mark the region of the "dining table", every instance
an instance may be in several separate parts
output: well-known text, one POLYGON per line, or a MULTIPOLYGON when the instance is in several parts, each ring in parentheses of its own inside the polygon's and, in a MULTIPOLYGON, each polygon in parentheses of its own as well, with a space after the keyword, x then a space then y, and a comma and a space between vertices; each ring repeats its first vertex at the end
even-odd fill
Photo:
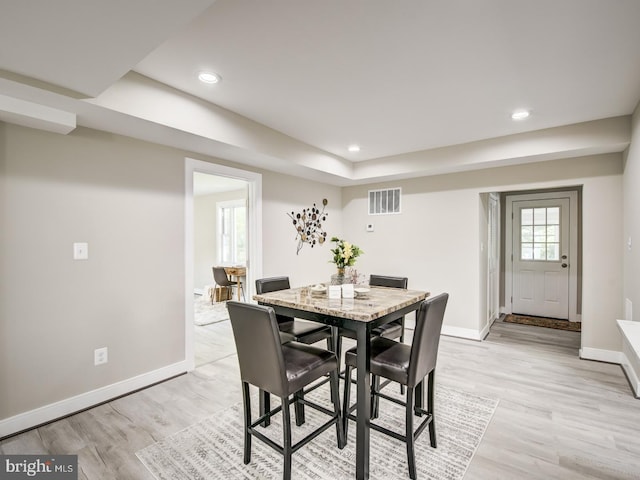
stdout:
MULTIPOLYGON (((369 479, 370 435, 370 413, 371 409, 370 384, 370 372, 371 332, 377 327, 403 317, 409 313, 417 310, 422 302, 429 294, 425 291, 373 286, 361 294, 356 294, 355 298, 333 298, 326 291, 314 286, 305 286, 254 295, 253 299, 259 304, 272 307, 276 314, 318 322, 331 327, 336 339, 339 329, 347 329, 355 332, 357 349, 357 397, 356 420, 356 480, 369 479)), ((344 448, 345 444, 338 447, 344 448)))
POLYGON ((235 279, 237 290, 237 297, 238 301, 240 301, 242 285, 242 278, 246 276, 246 267, 242 266, 233 266, 229 267, 224 267, 225 272, 230 278, 235 279))

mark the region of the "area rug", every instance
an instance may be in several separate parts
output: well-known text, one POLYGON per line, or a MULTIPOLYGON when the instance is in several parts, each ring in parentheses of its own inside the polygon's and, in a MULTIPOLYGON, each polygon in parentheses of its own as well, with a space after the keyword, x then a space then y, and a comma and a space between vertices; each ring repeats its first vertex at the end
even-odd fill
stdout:
POLYGON ((506 314, 503 322, 529 325, 577 332, 581 332, 581 322, 570 322, 567 320, 563 320, 540 317, 528 316, 522 315, 506 314))
MULTIPOLYGON (((238 404, 223 412, 205 419, 138 452, 137 456, 157 480, 183 480, 282 479, 283 457, 257 439, 253 439, 251 463, 243 465, 243 422, 242 405, 238 404)), ((487 398, 441 386, 436 386, 436 423, 438 448, 430 447, 428 431, 423 432, 416 443, 416 458, 418 477, 422 480, 451 480, 462 479, 493 415, 498 403, 497 399, 487 398)), ((355 478, 355 423, 350 423, 347 447, 342 450, 337 449, 335 428, 331 428, 293 454, 292 478, 299 480, 334 480, 355 478)), ((372 430, 370 452, 370 478, 382 480, 408 478, 406 451, 404 443, 372 430)), ((381 399, 381 416, 375 422, 400 432, 404 429, 404 408, 381 399)), ((305 425, 297 428, 292 420, 294 442, 326 420, 324 416, 307 407, 305 425)), ((281 415, 276 415, 264 433, 282 445, 281 415)), ((316 402, 327 405, 328 391, 319 388, 310 395, 316 402)), ((385 391, 399 390, 391 384, 385 391)))
POLYGON ((214 302, 212 305, 209 299, 198 299, 194 301, 194 321, 195 325, 202 326, 229 320, 228 309, 227 311, 226 302, 214 302))

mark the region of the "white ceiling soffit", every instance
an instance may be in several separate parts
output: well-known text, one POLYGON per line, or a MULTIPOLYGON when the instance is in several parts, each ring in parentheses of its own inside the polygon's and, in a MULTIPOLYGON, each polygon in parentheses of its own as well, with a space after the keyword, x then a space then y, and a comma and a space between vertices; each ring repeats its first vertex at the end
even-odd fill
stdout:
POLYGON ((143 58, 179 28, 191 20, 216 0, 54 0, 3 0, 0 9, 0 68, 6 72, 27 77, 92 97, 97 95, 131 69, 143 58))
POLYGON ((640 27, 640 0, 539 0, 535 2, 508 0, 405 0, 396 3, 385 0, 217 0, 111 0, 0 0, 0 94, 77 115, 78 125, 133 137, 243 164, 340 186, 601 153, 623 151, 630 139, 630 116, 640 99, 640 27), (195 75, 205 67, 222 75, 222 82, 214 86, 201 85, 195 75), (526 121, 512 122, 510 112, 518 106, 533 110, 526 121), (345 151, 352 141, 363 145, 359 154, 345 151), (96 98, 79 99, 78 91, 96 98))
POLYGON ((47 106, 15 98, 0 94, 0 121, 6 122, 62 134, 68 134, 76 128, 76 114, 47 106))
POLYGON ((139 63, 135 71, 211 102, 331 154, 357 162, 622 115, 632 113, 640 98, 640 0, 447 0, 349 0, 220 0, 139 63), (197 83, 195 74, 206 67, 221 75, 223 80, 214 86, 197 83), (531 109, 530 118, 514 123, 510 113, 519 108, 531 109), (351 142, 361 144, 360 152, 346 151, 351 142))

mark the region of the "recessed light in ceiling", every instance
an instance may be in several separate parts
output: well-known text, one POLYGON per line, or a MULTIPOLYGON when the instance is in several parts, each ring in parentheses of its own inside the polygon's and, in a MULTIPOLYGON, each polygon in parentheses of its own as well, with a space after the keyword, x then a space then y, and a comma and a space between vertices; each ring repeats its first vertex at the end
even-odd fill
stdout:
POLYGON ((198 79, 204 83, 213 84, 218 83, 222 80, 221 79, 220 75, 210 72, 204 72, 204 71, 200 73, 199 72, 198 79))
POLYGON ((360 150, 360 146, 355 144, 348 146, 348 151, 351 152, 359 152, 360 150))
POLYGON ((512 113, 511 118, 514 120, 522 120, 530 116, 530 112, 527 110, 517 110, 512 113))

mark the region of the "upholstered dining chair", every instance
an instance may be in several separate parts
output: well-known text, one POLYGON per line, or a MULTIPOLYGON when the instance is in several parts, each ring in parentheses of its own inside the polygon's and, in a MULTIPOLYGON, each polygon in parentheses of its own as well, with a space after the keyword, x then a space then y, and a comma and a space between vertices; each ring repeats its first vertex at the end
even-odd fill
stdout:
MULTIPOLYGON (((404 317, 401 318, 375 328, 371 332, 371 336, 383 336, 387 338, 400 338, 400 342, 404 340, 404 317)), ((407 289, 408 284, 408 277, 400 277, 377 275, 371 274, 369 280, 369 286, 378 286, 407 289)), ((345 329, 341 329, 337 342, 336 352, 341 355, 342 347, 342 337, 346 337, 352 339, 356 339, 355 332, 345 329)), ((403 393, 403 387, 401 387, 401 393, 403 393)))
MULTIPOLYGON (((318 342, 324 340, 326 341, 328 350, 334 350, 332 333, 330 327, 313 322, 280 315, 276 315, 282 343, 291 340, 310 345, 318 342)), ((290 285, 289 277, 285 276, 278 276, 259 279, 256 280, 256 293, 260 294, 289 289, 290 285)), ((259 397, 260 405, 260 412, 267 411, 270 407, 270 398, 268 392, 262 390, 259 397)), ((301 426, 304 422, 304 409, 301 404, 296 404, 296 424, 301 426)), ((269 418, 265 419, 264 426, 269 426, 269 418)))
MULTIPOLYGON (((410 479, 416 480, 417 476, 415 462, 415 441, 428 425, 431 447, 437 447, 434 411, 434 379, 441 329, 449 293, 444 293, 423 301, 416 315, 416 324, 412 344, 408 345, 385 337, 377 337, 371 340, 370 369, 372 376, 372 406, 374 396, 385 399, 405 407, 405 431, 403 435, 371 422, 369 427, 406 443, 410 479), (382 377, 406 386, 406 396, 404 401, 386 395, 375 388, 377 377, 382 377), (427 409, 414 405, 414 397, 422 396, 422 390, 420 386, 427 377, 427 409), (422 422, 415 431, 413 427, 414 413, 424 415, 422 422)), ((357 349, 353 348, 345 353, 346 370, 343 409, 344 435, 346 440, 348 431, 348 419, 356 419, 351 413, 356 407, 350 405, 351 374, 357 363, 357 349)), ((415 403, 422 406, 422 398, 416 398, 415 403)))
MULTIPOLYGON (((333 350, 331 331, 330 327, 314 322, 278 315, 276 315, 280 331, 285 334, 289 335, 295 341, 307 344, 313 344, 326 339, 328 349, 333 350)), ((289 277, 285 276, 272 277, 257 279, 255 283, 256 287, 256 293, 260 294, 289 289, 290 285, 289 277)))
POLYGON ((343 428, 341 418, 339 394, 338 362, 334 352, 298 342, 281 343, 278 324, 273 308, 229 300, 227 304, 238 356, 243 395, 244 419, 244 464, 250 463, 252 437, 258 438, 284 456, 283 480, 291 480, 292 454, 307 443, 333 425, 336 425, 337 447, 344 448, 343 428), (296 443, 292 444, 290 413, 290 403, 303 401, 306 405, 330 416, 329 420, 296 443), (298 393, 311 383, 329 373, 330 378, 331 401, 333 405, 333 412, 309 400, 302 400, 298 393), (253 422, 251 413, 250 384, 281 398, 281 405, 274 409, 266 412, 253 422), (283 421, 283 444, 280 445, 260 432, 256 427, 281 410, 283 421))
POLYGON ((214 266, 212 268, 214 280, 217 287, 216 288, 220 287, 222 289, 229 289, 232 291, 235 286, 237 289, 237 283, 230 280, 224 268, 225 267, 218 267, 214 266))

